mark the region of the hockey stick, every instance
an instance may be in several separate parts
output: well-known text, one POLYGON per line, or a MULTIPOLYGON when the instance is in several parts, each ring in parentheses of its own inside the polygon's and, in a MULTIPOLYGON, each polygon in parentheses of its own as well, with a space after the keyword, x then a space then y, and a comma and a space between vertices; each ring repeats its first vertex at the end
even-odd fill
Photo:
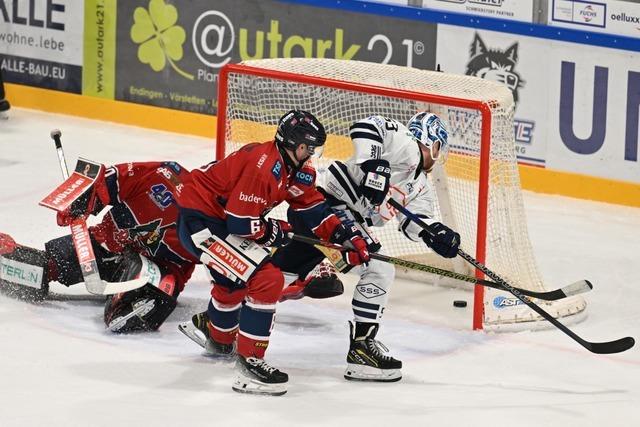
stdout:
MULTIPOLYGON (((606 342, 590 342, 585 340, 576 334, 532 301, 517 288, 512 286, 499 276, 484 265, 459 248, 458 255, 489 277, 505 290, 512 294, 530 308, 588 350, 597 354, 607 354, 623 352, 634 346, 635 342, 634 337, 628 337, 606 342)), ((402 205, 392 198, 388 198, 388 203, 431 235, 435 236, 429 225, 402 205)))
MULTIPOLYGON (((147 278, 143 276, 139 278, 124 282, 108 282, 101 279, 85 219, 77 218, 70 223, 71 235, 83 278, 87 291, 93 294, 104 295, 109 295, 124 292, 142 287, 147 283, 147 278)), ((67 180, 69 175, 61 141, 61 131, 56 129, 51 132, 51 137, 54 141, 63 178, 67 180)), ((40 204, 44 206, 56 209, 56 208, 44 202, 44 199, 40 204)))
MULTIPOLYGON (((446 277, 495 289, 504 290, 504 287, 497 283, 491 281, 480 279, 470 276, 411 261, 375 253, 370 253, 371 258, 403 267, 436 275, 446 277)), ((542 300, 557 300, 588 291, 592 289, 591 283, 586 280, 581 280, 559 289, 545 292, 539 292, 518 288, 513 288, 522 294, 542 300)), ((294 240, 313 245, 320 250, 323 248, 329 248, 337 251, 350 250, 346 247, 301 235, 290 234, 290 237, 294 240)))

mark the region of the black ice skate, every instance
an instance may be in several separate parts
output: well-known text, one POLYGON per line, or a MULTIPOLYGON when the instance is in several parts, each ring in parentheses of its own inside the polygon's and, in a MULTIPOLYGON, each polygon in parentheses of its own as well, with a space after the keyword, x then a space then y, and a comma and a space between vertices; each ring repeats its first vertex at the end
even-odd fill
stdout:
POLYGON ((210 338, 208 326, 207 325, 209 321, 206 311, 194 315, 190 321, 181 323, 178 326, 179 330, 195 342, 204 349, 207 356, 223 358, 231 358, 235 352, 235 344, 222 344, 217 342, 210 338))
POLYGON ((252 357, 246 358, 242 356, 238 355, 236 364, 237 376, 232 386, 234 391, 242 393, 279 396, 287 392, 286 385, 288 381, 288 375, 271 366, 262 359, 252 357))
POLYGON ((371 381, 384 382, 392 382, 400 380, 402 376, 401 372, 402 362, 392 357, 385 354, 388 350, 384 345, 375 339, 379 326, 375 323, 356 322, 355 327, 353 323, 349 321, 350 331, 350 348, 347 357, 348 366, 345 372, 344 377, 349 380, 371 381))

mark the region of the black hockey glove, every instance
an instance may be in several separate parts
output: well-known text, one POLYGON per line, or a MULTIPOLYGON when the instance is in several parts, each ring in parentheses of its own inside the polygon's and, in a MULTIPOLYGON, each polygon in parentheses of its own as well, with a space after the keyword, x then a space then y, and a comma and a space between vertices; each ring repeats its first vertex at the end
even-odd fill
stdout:
POLYGON ((257 243, 266 247, 277 247, 284 246, 292 240, 288 237, 288 233, 292 231, 293 227, 288 222, 281 220, 269 218, 264 222, 265 228, 264 233, 262 237, 255 240, 257 243))
POLYGON ((365 175, 360 187, 360 189, 364 197, 370 201, 373 205, 377 206, 381 205, 385 198, 389 189, 391 172, 388 161, 379 159, 373 159, 362 162, 361 168, 365 175))
POLYGON ((430 228, 433 233, 433 236, 424 229, 419 235, 428 246, 441 256, 447 258, 452 258, 456 256, 460 245, 460 235, 445 225, 439 222, 436 222, 430 225, 430 228))

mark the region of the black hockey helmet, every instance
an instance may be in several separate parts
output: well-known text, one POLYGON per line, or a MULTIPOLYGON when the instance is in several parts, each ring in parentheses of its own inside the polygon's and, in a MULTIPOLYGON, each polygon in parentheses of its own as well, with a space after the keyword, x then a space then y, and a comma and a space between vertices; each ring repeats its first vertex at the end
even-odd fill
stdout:
POLYGON ((301 144, 305 144, 310 147, 317 148, 322 147, 326 140, 326 133, 323 125, 311 113, 301 110, 290 110, 279 119, 278 126, 275 137, 278 147, 294 150, 301 144))

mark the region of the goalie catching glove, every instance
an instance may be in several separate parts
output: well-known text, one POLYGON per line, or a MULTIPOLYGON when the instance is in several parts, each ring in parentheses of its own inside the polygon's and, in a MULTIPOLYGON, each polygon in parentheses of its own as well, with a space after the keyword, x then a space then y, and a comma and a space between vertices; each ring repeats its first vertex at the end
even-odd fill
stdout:
POLYGON ((460 235, 445 225, 439 222, 436 222, 430 225, 431 234, 424 229, 419 235, 427 246, 434 250, 439 255, 446 258, 452 258, 457 255, 460 243, 460 235))
POLYGON ((361 184, 360 188, 362 195, 374 205, 377 206, 381 205, 389 191, 391 171, 388 161, 380 159, 371 159, 362 163, 361 168, 365 175, 361 184))

